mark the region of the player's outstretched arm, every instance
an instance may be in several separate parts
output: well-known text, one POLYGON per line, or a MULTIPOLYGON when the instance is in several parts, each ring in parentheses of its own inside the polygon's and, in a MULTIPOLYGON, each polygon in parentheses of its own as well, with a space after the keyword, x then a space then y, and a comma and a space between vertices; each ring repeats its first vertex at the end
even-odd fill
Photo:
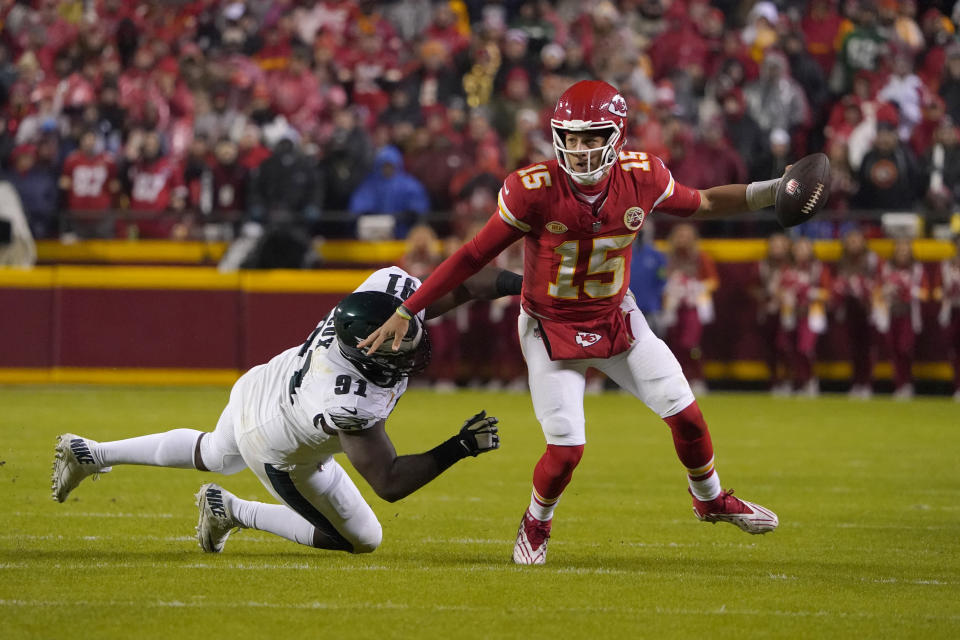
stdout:
POLYGON ((340 431, 339 436, 343 450, 352 464, 381 498, 389 502, 400 500, 428 483, 465 456, 474 456, 499 448, 499 436, 496 419, 482 411, 466 421, 457 434, 429 451, 419 454, 398 456, 382 421, 372 428, 354 432, 340 431))
POLYGON ((469 278, 459 285, 451 292, 443 296, 426 308, 426 317, 429 319, 443 314, 462 304, 472 300, 490 300, 511 295, 519 295, 521 292, 523 277, 519 274, 493 266, 486 266, 477 273, 469 278))
MULTIPOLYGON (((510 295, 518 295, 522 291, 522 275, 496 267, 486 266, 426 307, 426 318, 432 318, 441 315, 466 302, 473 300, 489 300, 510 295)), ((374 353, 386 341, 393 338, 393 350, 398 350, 401 341, 400 337, 405 335, 412 315, 405 307, 401 307, 387 321, 358 344, 359 349, 367 349, 367 355, 374 353)))

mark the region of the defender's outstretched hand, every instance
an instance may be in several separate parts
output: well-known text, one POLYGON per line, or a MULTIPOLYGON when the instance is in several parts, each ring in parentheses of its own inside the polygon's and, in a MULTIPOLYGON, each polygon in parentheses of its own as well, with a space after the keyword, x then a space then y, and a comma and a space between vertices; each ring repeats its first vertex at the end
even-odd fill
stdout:
POLYGON ((470 456, 475 457, 481 453, 499 448, 499 438, 497 425, 498 419, 492 416, 486 417, 485 409, 466 421, 460 431, 458 438, 460 443, 470 456))
POLYGON ((384 342, 392 336, 393 337, 392 350, 398 351, 409 326, 409 320, 406 319, 395 313, 388 318, 387 321, 358 344, 358 348, 363 349, 369 345, 370 347, 366 352, 367 355, 371 355, 377 351, 384 342))

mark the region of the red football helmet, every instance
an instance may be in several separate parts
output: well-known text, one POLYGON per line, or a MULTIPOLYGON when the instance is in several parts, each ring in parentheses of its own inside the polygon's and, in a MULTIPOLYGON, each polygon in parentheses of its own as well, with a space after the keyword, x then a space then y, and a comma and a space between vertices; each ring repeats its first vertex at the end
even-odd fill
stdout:
POLYGON ((560 165, 569 175, 578 181, 590 183, 595 182, 603 176, 605 171, 615 163, 625 142, 625 130, 627 118, 627 104, 616 88, 605 82, 585 80, 576 83, 566 90, 558 100, 551 123, 555 151, 560 165), (600 161, 595 168, 589 160, 596 154, 589 154, 586 171, 576 171, 570 164, 569 154, 578 153, 566 149, 565 132, 610 131, 600 156, 600 161))

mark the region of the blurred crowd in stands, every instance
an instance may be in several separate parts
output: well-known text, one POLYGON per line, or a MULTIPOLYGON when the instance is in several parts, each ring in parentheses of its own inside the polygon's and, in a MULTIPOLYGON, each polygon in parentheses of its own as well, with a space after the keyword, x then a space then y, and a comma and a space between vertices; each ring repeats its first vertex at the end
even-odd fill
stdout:
POLYGON ((547 122, 558 95, 575 80, 598 77, 617 86, 630 103, 629 145, 662 156, 678 180, 695 187, 778 177, 788 163, 818 149, 830 155, 834 174, 830 210, 875 209, 919 212, 931 219, 945 218, 960 202, 960 39, 960 3, 952 0, 600 0, 406 1, 328 0, 168 0, 3 0, 0 4, 0 169, 18 192, 35 237, 48 238, 71 231, 131 237, 231 237, 246 223, 285 229, 293 247, 314 235, 352 236, 360 215, 389 216, 378 233, 400 237, 425 218, 442 234, 460 237, 494 211, 497 191, 507 171, 553 157, 547 122))

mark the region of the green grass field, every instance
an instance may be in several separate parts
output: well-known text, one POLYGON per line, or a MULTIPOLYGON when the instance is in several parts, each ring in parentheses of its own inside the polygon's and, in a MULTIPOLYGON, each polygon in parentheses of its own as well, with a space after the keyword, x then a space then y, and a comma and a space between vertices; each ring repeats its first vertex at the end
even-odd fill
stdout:
MULTIPOLYGON (((359 482, 384 526, 384 543, 374 554, 359 556, 317 551, 259 532, 243 531, 230 538, 223 555, 203 554, 193 538, 195 488, 214 476, 193 471, 120 466, 94 483, 87 479, 63 505, 49 499, 49 475, 55 436, 68 430, 103 441, 185 426, 211 430, 227 397, 227 389, 150 389, 85 387, 0 387, 0 515, 0 638, 171 638, 264 636, 345 638, 746 637, 960 637, 960 406, 945 399, 855 402, 839 397, 775 400, 763 395, 714 394, 701 403, 712 430, 722 482, 780 514, 781 528, 768 536, 749 536, 732 526, 696 522, 666 427, 637 401, 616 393, 587 398, 588 450, 557 512, 547 566, 518 568, 509 561, 516 528, 529 496, 532 469, 544 446, 526 396, 465 392, 446 396, 414 390, 401 402, 388 428, 400 452, 422 452, 455 431, 466 417, 483 407, 501 419, 502 449, 460 463, 423 490, 394 505, 383 502, 359 482)), ((246 472, 217 481, 245 498, 270 499, 251 473, 246 472)))

